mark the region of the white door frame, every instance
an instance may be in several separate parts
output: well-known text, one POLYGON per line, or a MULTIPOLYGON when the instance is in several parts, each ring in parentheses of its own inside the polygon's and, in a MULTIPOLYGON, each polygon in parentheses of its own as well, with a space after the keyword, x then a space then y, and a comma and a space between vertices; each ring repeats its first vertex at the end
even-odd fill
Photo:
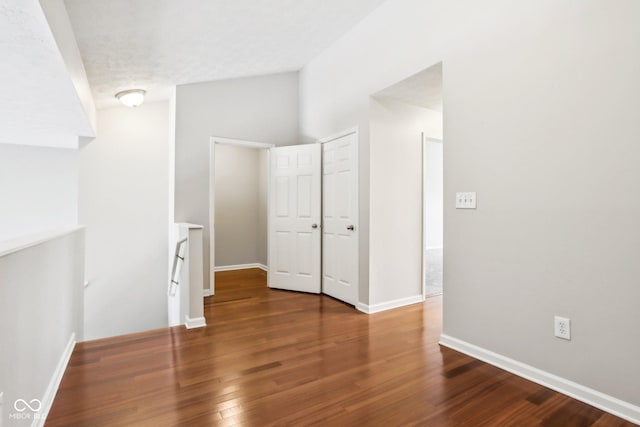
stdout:
MULTIPOLYGON (((240 147, 262 149, 267 149, 267 176, 269 176, 269 148, 277 146, 273 144, 244 140, 219 137, 209 137, 209 250, 210 254, 209 259, 209 266, 210 280, 209 287, 204 289, 204 296, 210 296, 215 294, 215 225, 214 221, 215 217, 215 144, 230 145, 240 147)), ((268 212, 269 194, 269 185, 267 181, 267 210, 268 212)))
MULTIPOLYGON (((427 298, 426 291, 426 253, 427 227, 426 220, 427 202, 426 191, 427 187, 426 183, 427 177, 427 155, 426 144, 429 142, 443 143, 443 140, 438 138, 427 137, 423 131, 421 136, 422 140, 421 149, 422 147, 422 187, 421 191, 422 195, 422 228, 421 232, 422 258, 421 270, 422 282, 422 299, 423 301, 427 298)), ((444 292, 444 285, 443 287, 443 294, 444 292)))
MULTIPOLYGON (((356 139, 355 162, 357 168, 356 179, 356 205, 355 234, 358 265, 356 266, 358 273, 356 276, 357 298, 355 303, 355 307, 360 301, 360 254, 359 250, 360 222, 360 205, 359 201, 360 195, 360 182, 359 175, 360 171, 359 154, 360 141, 359 140, 359 126, 353 127, 318 140, 317 142, 323 144, 355 133, 356 139)), ((322 275, 324 274, 322 268, 322 238, 321 240, 321 292, 323 292, 322 285, 322 275)), ((324 218, 324 208, 321 202, 321 218, 324 218)), ((323 197, 324 188, 321 188, 321 197, 323 197)), ((321 175, 323 176, 323 170, 321 170, 321 175)))

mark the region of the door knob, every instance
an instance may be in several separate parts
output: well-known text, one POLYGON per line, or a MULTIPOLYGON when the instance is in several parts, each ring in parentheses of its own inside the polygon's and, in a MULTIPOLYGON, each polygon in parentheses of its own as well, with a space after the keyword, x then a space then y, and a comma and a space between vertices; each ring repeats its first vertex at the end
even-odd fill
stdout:
POLYGON ((310 226, 314 229, 317 229, 318 228, 318 224, 314 224, 316 223, 312 224, 312 226, 310 226))
POLYGON ((348 227, 347 225, 347 230, 354 231, 355 228, 354 225, 349 225, 348 227))

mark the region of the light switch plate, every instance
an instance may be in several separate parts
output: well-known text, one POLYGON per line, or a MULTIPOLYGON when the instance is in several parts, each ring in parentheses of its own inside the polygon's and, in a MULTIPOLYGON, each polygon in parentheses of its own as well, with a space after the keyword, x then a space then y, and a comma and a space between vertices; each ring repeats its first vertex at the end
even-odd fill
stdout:
POLYGON ((456 209, 476 209, 476 192, 456 192, 456 209))

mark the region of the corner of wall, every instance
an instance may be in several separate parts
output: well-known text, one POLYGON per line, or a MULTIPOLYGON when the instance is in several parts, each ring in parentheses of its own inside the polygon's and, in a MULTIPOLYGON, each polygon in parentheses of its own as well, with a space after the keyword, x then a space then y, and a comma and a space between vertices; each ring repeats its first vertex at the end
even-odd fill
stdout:
POLYGON ((85 134, 78 136, 93 138, 96 136, 97 128, 96 108, 82 59, 66 8, 63 0, 39 0, 42 9, 59 51, 61 55, 79 99, 82 105, 90 130, 85 134))

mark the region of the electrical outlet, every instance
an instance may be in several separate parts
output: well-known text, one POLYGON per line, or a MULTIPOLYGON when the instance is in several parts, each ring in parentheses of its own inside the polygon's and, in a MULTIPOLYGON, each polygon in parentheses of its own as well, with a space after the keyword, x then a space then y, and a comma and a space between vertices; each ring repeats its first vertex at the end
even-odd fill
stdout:
POLYGON ((565 318, 557 316, 554 317, 555 326, 554 330, 555 332, 555 336, 562 339, 571 340, 571 321, 569 318, 565 318))

